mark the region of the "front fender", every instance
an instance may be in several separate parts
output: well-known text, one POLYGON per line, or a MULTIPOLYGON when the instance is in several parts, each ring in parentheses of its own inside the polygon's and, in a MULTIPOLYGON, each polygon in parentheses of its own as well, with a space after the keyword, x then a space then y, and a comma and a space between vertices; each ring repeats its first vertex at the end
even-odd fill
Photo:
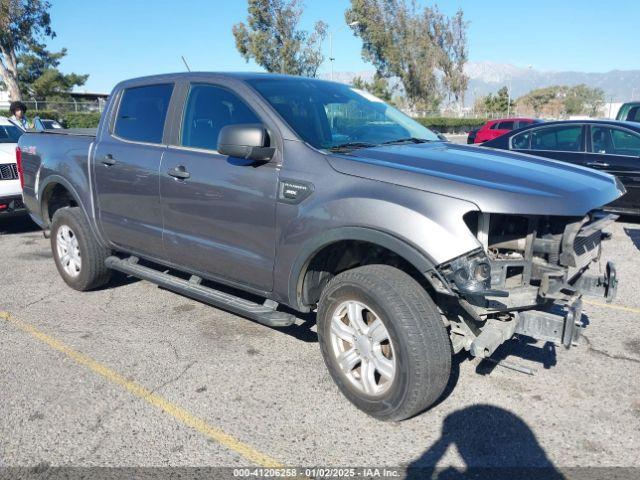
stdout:
POLYGON ((430 271, 434 266, 478 248, 480 244, 464 223, 463 214, 478 208, 472 203, 449 197, 399 187, 393 188, 378 182, 363 182, 359 188, 352 184, 351 195, 325 202, 320 198, 299 209, 279 204, 279 218, 288 221, 280 231, 275 277, 276 291, 287 292, 289 304, 297 308, 303 307, 300 303, 301 282, 307 267, 314 255, 328 245, 343 240, 359 240, 376 244, 396 253, 422 272, 430 271))

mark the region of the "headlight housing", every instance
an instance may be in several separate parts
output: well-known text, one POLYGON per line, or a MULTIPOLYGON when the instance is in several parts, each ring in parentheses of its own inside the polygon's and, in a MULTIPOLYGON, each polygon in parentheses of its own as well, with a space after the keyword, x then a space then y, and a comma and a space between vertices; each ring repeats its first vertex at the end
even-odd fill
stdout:
POLYGON ((455 259, 441 267, 441 271, 447 280, 460 290, 469 291, 481 291, 490 288, 491 276, 491 268, 489 260, 484 252, 478 251, 455 259))
POLYGON ((470 303, 480 306, 484 306, 486 302, 485 296, 489 295, 494 296, 503 297, 508 296, 508 292, 491 289, 491 263, 484 251, 479 249, 457 258, 440 266, 439 270, 452 289, 470 301, 470 303))

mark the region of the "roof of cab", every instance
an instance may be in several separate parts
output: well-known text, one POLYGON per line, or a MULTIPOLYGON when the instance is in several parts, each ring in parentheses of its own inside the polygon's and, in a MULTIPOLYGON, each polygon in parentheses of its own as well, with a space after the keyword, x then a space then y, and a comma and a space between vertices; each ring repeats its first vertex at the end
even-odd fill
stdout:
POLYGON ((621 121, 613 119, 577 119, 575 120, 562 120, 550 121, 539 124, 531 125, 522 128, 522 130, 543 127, 552 125, 575 124, 585 124, 602 125, 623 126, 635 130, 640 131, 640 123, 628 121, 621 121))
POLYGON ((121 87, 133 84, 137 85, 156 82, 168 82, 186 79, 196 78, 200 79, 205 78, 215 79, 224 78, 233 79, 241 81, 269 78, 285 80, 298 80, 329 81, 320 79, 282 74, 269 73, 263 72, 180 72, 159 74, 128 79, 118 83, 115 87, 121 87))

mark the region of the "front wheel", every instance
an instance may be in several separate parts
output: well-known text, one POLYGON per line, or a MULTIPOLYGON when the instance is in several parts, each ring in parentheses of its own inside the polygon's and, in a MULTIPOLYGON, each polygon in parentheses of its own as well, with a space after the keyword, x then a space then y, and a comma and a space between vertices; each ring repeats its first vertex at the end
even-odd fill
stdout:
POLYGON ((451 349, 449 337, 436 307, 427 292, 410 276, 398 269, 385 265, 368 265, 344 272, 333 278, 322 292, 318 312, 318 337, 324 360, 333 379, 345 396, 361 410, 381 420, 400 420, 408 418, 431 406, 443 392, 449 378, 451 365, 451 349))

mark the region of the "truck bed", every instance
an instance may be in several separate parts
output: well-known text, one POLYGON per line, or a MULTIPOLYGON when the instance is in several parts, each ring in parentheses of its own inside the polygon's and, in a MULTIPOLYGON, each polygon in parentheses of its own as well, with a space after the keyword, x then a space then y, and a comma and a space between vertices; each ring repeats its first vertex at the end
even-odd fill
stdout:
POLYGON ((96 139, 96 129, 66 129, 64 130, 28 131, 19 139, 19 145, 22 150, 22 161, 24 176, 23 198, 25 204, 29 210, 34 221, 40 225, 46 225, 50 219, 46 206, 46 197, 49 190, 48 183, 51 179, 57 182, 64 181, 64 187, 69 191, 74 192, 78 203, 84 206, 91 205, 91 201, 88 172, 88 155, 90 146, 96 139), (59 179, 60 172, 64 172, 64 180, 59 179))
POLYGON ((54 129, 42 130, 30 129, 26 131, 29 133, 51 134, 62 135, 83 136, 87 136, 95 138, 97 134, 97 128, 73 128, 71 129, 54 129))

